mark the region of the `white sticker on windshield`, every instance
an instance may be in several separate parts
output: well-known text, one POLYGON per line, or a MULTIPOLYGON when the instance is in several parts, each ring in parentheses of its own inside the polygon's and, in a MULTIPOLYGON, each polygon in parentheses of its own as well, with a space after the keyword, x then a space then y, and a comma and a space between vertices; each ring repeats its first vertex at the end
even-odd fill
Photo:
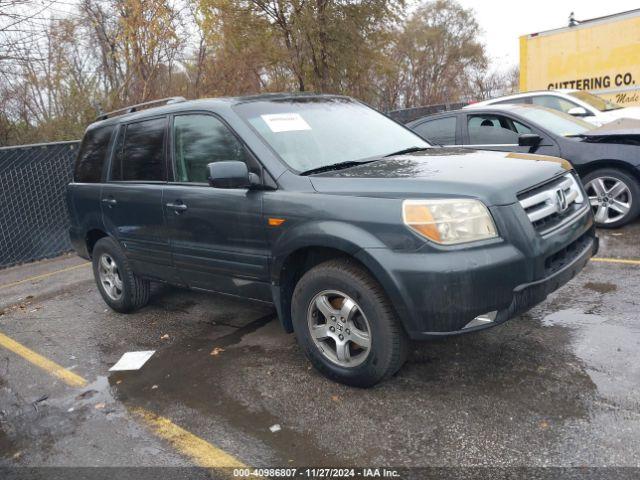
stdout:
POLYGON ((266 114, 261 116, 272 132, 276 133, 294 131, 312 130, 310 126, 298 113, 283 113, 281 114, 266 114))

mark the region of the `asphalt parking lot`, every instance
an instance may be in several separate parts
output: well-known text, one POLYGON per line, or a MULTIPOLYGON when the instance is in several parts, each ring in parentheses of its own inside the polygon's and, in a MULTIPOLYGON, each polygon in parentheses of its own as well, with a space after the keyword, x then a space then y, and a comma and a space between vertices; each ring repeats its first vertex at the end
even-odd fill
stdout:
POLYGON ((332 383, 313 370, 291 336, 283 333, 270 307, 219 296, 158 286, 148 307, 127 316, 107 309, 94 285, 90 267, 80 258, 68 256, 0 271, 0 466, 145 466, 236 465, 269 466, 336 465, 415 467, 420 466, 640 466, 640 223, 617 231, 600 231, 601 251, 583 273, 530 312, 499 327, 479 333, 416 345, 407 364, 393 379, 366 391, 332 383), (108 369, 128 350, 158 350, 140 371, 109 374, 108 369), (282 430, 273 433, 269 427, 278 424, 282 430))

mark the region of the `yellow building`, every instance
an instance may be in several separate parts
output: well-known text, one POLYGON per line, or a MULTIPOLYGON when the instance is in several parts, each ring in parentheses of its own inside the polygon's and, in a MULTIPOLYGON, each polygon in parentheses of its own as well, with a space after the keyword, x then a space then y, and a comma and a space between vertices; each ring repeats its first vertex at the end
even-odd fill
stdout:
POLYGON ((572 89, 587 90, 623 106, 640 105, 640 9, 578 22, 572 22, 573 26, 520 36, 520 91, 555 89, 572 89))

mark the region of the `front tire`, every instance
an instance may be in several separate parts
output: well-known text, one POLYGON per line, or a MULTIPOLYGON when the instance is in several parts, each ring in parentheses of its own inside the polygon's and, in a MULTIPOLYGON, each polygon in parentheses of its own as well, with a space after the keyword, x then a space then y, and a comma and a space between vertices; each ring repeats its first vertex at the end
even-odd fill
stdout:
POLYGON ((104 237, 95 244, 92 254, 93 272, 98 289, 104 300, 113 310, 122 313, 127 313, 140 308, 148 303, 150 287, 149 281, 138 277, 132 270, 129 263, 117 242, 109 237, 104 237))
POLYGON ((304 274, 295 288, 292 300, 292 316, 296 335, 299 343, 315 368, 330 379, 349 385, 360 387, 370 387, 396 373, 406 361, 409 345, 409 341, 383 289, 366 270, 347 257, 325 262, 313 268, 304 274))
POLYGON ((582 178, 592 208, 596 225, 601 228, 617 228, 625 225, 636 218, 640 212, 640 186, 637 179, 623 171, 613 168, 605 168, 591 172, 582 178))

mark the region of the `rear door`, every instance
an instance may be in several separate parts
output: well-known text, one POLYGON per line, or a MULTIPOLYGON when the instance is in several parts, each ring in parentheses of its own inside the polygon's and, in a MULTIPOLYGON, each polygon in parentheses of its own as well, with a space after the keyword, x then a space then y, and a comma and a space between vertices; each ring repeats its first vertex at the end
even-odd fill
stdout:
POLYGON ((169 231, 174 263, 184 283, 194 287, 269 301, 271 297, 268 270, 269 251, 266 233, 266 224, 262 214, 263 192, 246 188, 236 189, 215 188, 208 185, 207 164, 218 161, 233 160, 246 162, 251 172, 261 175, 261 168, 239 139, 221 119, 210 113, 194 113, 176 114, 172 120, 171 152, 173 181, 166 185, 164 195, 164 213, 169 231))
POLYGON ((101 199, 102 185, 107 173, 105 166, 108 162, 110 149, 117 126, 113 125, 109 125, 87 130, 83 140, 74 169, 74 181, 67 186, 67 203, 71 222, 70 239, 74 248, 80 255, 88 257, 89 253, 86 249, 86 238, 87 232, 93 229, 104 229, 101 208, 101 199))
POLYGON ((109 234, 116 238, 122 246, 136 273, 146 276, 174 282, 168 235, 165 225, 162 204, 163 187, 167 178, 166 152, 167 116, 160 116, 120 126, 114 146, 108 179, 102 190, 101 200, 104 224, 109 234))
POLYGON ((457 115, 451 115, 427 120, 412 127, 415 132, 423 138, 432 143, 444 146, 454 146, 460 144, 460 136, 456 133, 458 132, 457 115))

